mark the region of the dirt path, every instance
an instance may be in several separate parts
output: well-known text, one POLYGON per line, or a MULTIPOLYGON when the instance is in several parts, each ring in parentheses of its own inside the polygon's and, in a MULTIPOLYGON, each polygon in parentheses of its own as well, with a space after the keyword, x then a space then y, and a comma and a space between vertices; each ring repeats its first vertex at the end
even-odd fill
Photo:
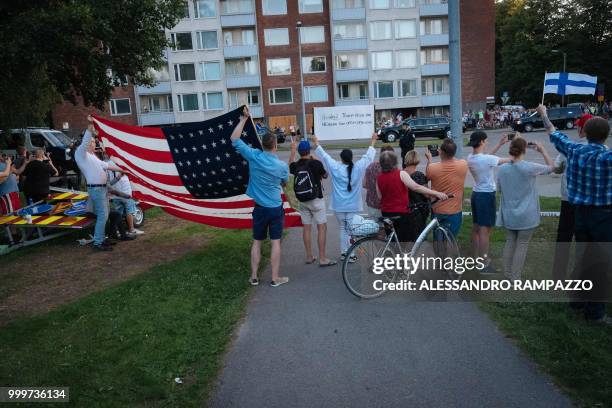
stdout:
POLYGON ((44 313, 96 291, 110 287, 148 270, 154 265, 170 261, 194 250, 202 248, 206 242, 204 233, 181 234, 180 231, 194 224, 163 214, 149 221, 145 226, 146 234, 132 241, 118 243, 112 252, 94 252, 90 246, 82 247, 76 244, 76 237, 44 248, 36 248, 6 262, 0 256, 0 327, 14 319, 44 313))

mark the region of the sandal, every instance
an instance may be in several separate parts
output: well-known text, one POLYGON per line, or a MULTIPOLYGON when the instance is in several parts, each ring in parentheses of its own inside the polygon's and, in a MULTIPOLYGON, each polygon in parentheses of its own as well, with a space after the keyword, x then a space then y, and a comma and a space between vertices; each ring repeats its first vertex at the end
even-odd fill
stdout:
POLYGON ((315 263, 317 260, 316 256, 315 258, 314 256, 311 261, 305 261, 305 265, 306 264, 310 265, 315 263))
POLYGON ((327 261, 329 262, 323 264, 319 264, 319 267, 328 267, 332 266, 337 265, 337 261, 329 260, 331 261, 327 261))

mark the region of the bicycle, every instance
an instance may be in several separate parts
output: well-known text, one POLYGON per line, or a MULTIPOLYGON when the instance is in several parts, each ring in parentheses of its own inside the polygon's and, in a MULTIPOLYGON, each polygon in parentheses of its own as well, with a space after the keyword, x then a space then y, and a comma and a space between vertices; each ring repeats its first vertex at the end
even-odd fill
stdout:
MULTIPOLYGON (((348 250, 342 265, 342 276, 347 289, 354 295, 360 298, 369 299, 381 296, 386 290, 386 285, 375 285, 375 281, 381 281, 385 283, 397 282, 400 276, 410 280, 411 274, 406 270, 386 269, 381 275, 374 272, 374 259, 379 258, 394 258, 398 255, 413 258, 419 254, 430 233, 433 237, 433 245, 435 256, 444 259, 449 257, 456 258, 460 256, 459 248, 454 234, 440 223, 437 218, 433 218, 420 234, 409 251, 405 251, 397 236, 393 223, 398 217, 380 217, 378 221, 379 231, 370 231, 364 235, 360 229, 361 225, 355 225, 348 228, 354 242, 348 250), (386 233, 386 238, 381 238, 381 232, 386 233)), ((461 275, 452 270, 445 270, 450 279, 458 279, 461 275)), ((439 200, 423 203, 429 208, 439 200)), ((417 206, 410 206, 412 211, 420 208, 417 206)))

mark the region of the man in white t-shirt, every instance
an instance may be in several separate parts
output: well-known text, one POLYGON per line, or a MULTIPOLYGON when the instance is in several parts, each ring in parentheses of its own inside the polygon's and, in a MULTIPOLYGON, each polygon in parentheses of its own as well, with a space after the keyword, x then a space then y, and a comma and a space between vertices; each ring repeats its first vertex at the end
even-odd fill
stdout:
MULTIPOLYGON (((132 197, 132 188, 128 176, 124 174, 111 171, 109 171, 108 176, 110 188, 110 197, 113 208, 122 215, 125 215, 128 227, 128 234, 133 235, 139 235, 144 234, 144 231, 139 230, 134 227, 134 216, 136 212, 136 206, 135 201, 132 197)), ((108 159, 109 164, 114 165, 113 161, 108 159)))
MULTIPOLYGON (((498 143, 489 155, 484 152, 487 145, 487 134, 483 131, 476 131, 471 134, 469 144, 473 149, 473 153, 469 155, 467 159, 468 167, 474 179, 474 184, 471 199, 471 205, 473 222, 472 235, 472 244, 475 257, 484 257, 488 259, 490 232, 496 221, 496 187, 494 169, 499 165, 510 162, 510 158, 500 158, 494 154, 508 141, 508 135, 503 135, 498 143)), ((483 269, 480 273, 493 273, 488 267, 489 261, 487 261, 487 268, 483 269)))

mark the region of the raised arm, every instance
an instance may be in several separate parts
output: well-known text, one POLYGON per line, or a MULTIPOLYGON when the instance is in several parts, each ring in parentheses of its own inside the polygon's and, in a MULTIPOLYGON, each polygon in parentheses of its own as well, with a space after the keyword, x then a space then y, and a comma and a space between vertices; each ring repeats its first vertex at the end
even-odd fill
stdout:
POLYGON ((553 133, 556 129, 548 117, 547 112, 547 107, 541 104, 535 110, 539 113, 542 120, 544 126, 549 135, 553 133))
POLYGON ((444 193, 440 192, 430 189, 415 182, 406 171, 401 171, 400 176, 402 181, 408 189, 426 195, 433 196, 441 200, 445 200, 449 197, 444 193))
POLYGON ((554 163, 547 152, 540 143, 535 143, 535 149, 542 155, 547 166, 551 167, 552 171, 556 170, 555 169, 555 165, 554 163))
POLYGON ((295 160, 297 149, 297 142, 293 136, 291 136, 291 147, 290 154, 288 162, 290 164, 294 162, 295 160))
POLYGON ((232 133, 230 137, 232 141, 240 139, 242 132, 250 114, 247 106, 245 106, 241 115, 238 123, 232 133))
POLYGON ((366 167, 375 160, 376 151, 374 147, 376 143, 378 136, 375 131, 373 132, 370 146, 367 151, 362 157, 355 165, 356 166, 361 166, 366 167))
POLYGON ((315 136, 310 136, 309 140, 311 144, 315 149, 316 154, 318 155, 325 165, 326 169, 331 172, 331 170, 337 166, 338 164, 323 148, 322 146, 318 144, 318 138, 315 136))

